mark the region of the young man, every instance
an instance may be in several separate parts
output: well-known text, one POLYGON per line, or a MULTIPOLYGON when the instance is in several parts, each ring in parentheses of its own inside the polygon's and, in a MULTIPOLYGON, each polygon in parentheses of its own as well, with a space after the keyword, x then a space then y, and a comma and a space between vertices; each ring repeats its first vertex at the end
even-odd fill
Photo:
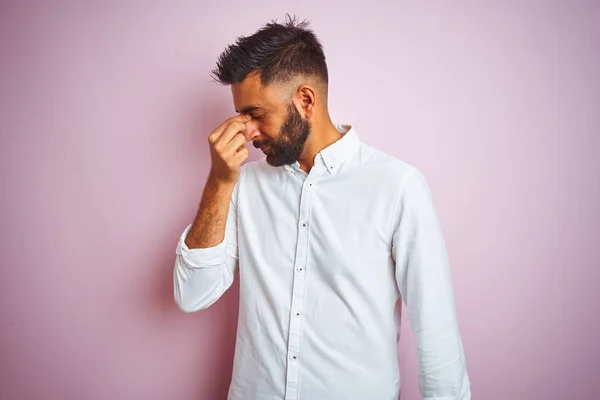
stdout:
POLYGON ((240 307, 233 376, 228 398, 234 400, 396 400, 399 395, 400 379, 397 360, 398 318, 403 298, 416 336, 422 398, 431 400, 470 399, 470 385, 455 311, 449 266, 443 237, 426 180, 415 168, 361 142, 355 127, 333 124, 327 108, 328 73, 322 47, 306 23, 289 18, 282 24, 271 22, 250 37, 241 37, 221 55, 213 74, 220 83, 230 85, 237 116, 227 120, 209 135, 212 165, 195 221, 185 229, 178 244, 174 275, 175 301, 187 313, 208 308, 230 287, 238 269, 240 282, 240 307), (267 157, 241 166, 248 155, 246 143, 252 141, 267 157))

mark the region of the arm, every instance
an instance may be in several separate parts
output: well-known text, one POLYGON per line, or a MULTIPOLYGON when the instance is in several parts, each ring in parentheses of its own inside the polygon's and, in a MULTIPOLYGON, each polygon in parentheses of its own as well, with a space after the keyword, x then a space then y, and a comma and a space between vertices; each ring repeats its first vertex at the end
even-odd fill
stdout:
MULTIPOLYGON (((235 200, 234 189, 229 186, 218 186, 208 179, 199 210, 193 224, 187 227, 181 237, 177 246, 174 273, 174 296, 177 304, 184 312, 191 312, 204 309, 215 303, 232 284, 237 266, 238 257, 237 240, 237 209, 235 200)), ((237 183, 234 188, 237 194, 237 183)))
POLYGON ((226 228, 226 224, 231 198, 235 185, 225 183, 222 184, 209 177, 204 190, 200 206, 198 212, 185 240, 185 244, 189 249, 202 248, 208 248, 216 246, 224 240, 226 228))
POLYGON ((396 277, 398 286, 405 304, 417 344, 419 383, 422 399, 427 400, 471 400, 470 386, 463 347, 455 312, 454 298, 448 259, 442 232, 433 203, 430 190, 423 175, 416 169, 410 172, 399 189, 396 209, 399 219, 393 239, 392 253, 396 264, 396 277))
POLYGON ((229 118, 209 135, 212 166, 203 194, 199 209, 194 221, 183 233, 177 246, 173 280, 175 301, 183 311, 191 312, 207 308, 219 299, 232 284, 238 260, 237 235, 237 209, 236 205, 238 185, 242 162, 249 156, 245 144, 253 138, 247 131, 246 123, 250 120, 246 115, 229 118))

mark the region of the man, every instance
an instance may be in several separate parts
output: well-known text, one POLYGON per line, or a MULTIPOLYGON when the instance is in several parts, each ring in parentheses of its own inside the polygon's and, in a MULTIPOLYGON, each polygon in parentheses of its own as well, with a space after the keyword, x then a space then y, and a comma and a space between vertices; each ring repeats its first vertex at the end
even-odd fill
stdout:
POLYGON ((399 397, 400 380, 397 361, 398 319, 403 299, 417 339, 420 387, 423 399, 470 399, 470 387, 460 335, 455 314, 452 285, 444 242, 427 183, 419 170, 361 142, 355 128, 331 122, 327 105, 328 73, 322 47, 306 23, 288 17, 284 23, 270 23, 249 37, 242 37, 222 53, 213 74, 220 83, 230 85, 237 115, 221 124, 209 136, 212 164, 195 221, 185 229, 178 244, 174 275, 175 301, 187 313, 208 308, 229 288, 238 270, 240 282, 240 307, 233 376, 227 398, 235 400, 391 400, 399 397), (264 152, 266 158, 241 165, 248 156, 246 143, 250 141, 264 152))

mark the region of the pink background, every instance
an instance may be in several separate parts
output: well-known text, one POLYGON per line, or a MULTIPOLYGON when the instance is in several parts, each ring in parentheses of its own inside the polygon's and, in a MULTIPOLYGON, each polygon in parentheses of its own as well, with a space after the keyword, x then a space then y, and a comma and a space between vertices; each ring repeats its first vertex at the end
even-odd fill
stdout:
MULTIPOLYGON (((259 2, 78 2, 74 1, 2 2, 0 16, 0 399, 224 399, 230 378, 237 310, 237 283, 212 309, 187 316, 173 303, 171 277, 177 237, 194 216, 210 163, 206 137, 213 128, 234 111, 229 89, 212 83, 208 75, 222 49, 240 34, 249 34, 269 20, 291 12, 309 20, 324 45, 330 69, 330 108, 334 120, 354 124, 363 140, 419 167, 428 177, 444 229, 453 270, 457 310, 476 400, 600 399, 600 290, 600 72, 600 1, 457 1, 453 2, 325 1, 284 2, 272 0, 259 2)), ((403 400, 418 399, 414 339, 407 324, 403 325, 400 358, 403 375, 403 400)))

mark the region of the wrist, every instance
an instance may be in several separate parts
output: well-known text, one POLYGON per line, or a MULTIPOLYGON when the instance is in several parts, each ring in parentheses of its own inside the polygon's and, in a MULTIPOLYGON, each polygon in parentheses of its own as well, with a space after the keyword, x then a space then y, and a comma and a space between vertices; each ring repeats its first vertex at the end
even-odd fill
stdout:
POLYGON ((209 186, 215 189, 220 190, 226 190, 224 191, 230 190, 232 191, 236 184, 236 181, 227 180, 221 179, 211 174, 209 174, 207 181, 207 186, 209 186))

